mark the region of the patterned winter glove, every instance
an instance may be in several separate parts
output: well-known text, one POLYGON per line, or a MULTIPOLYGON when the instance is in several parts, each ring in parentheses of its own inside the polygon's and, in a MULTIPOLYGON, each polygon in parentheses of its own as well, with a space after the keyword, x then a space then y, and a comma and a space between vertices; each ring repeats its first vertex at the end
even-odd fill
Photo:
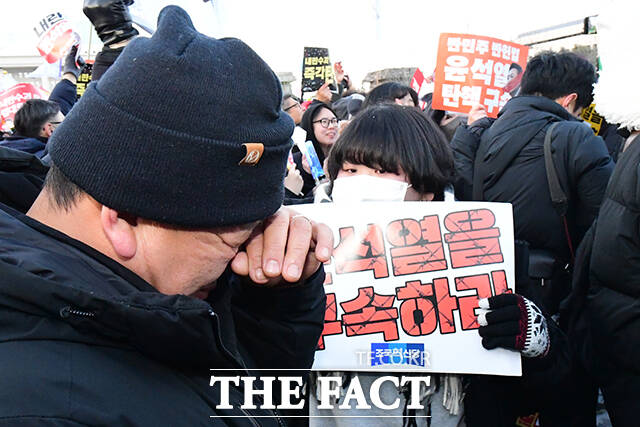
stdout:
POLYGON ((550 342, 546 319, 539 308, 531 301, 517 294, 502 294, 486 299, 480 299, 479 304, 480 311, 478 315, 479 333, 482 338, 482 345, 487 349, 493 349, 499 347, 518 350, 525 357, 531 358, 540 357, 546 355, 550 346, 550 342))

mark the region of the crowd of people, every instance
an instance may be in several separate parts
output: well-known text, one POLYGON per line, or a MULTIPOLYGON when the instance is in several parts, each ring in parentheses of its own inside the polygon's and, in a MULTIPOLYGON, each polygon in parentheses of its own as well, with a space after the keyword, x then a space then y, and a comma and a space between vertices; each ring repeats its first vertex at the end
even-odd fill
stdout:
MULTIPOLYGON (((312 398, 301 412, 279 414, 267 409, 220 409, 208 382, 208 369, 310 369, 324 322, 325 304, 323 263, 330 260, 334 244, 330 228, 297 213, 294 205, 348 201, 483 201, 513 204, 516 291, 479 301, 478 332, 486 349, 507 348, 523 355, 522 377, 438 374, 423 396, 427 419, 406 408, 407 390, 385 389, 388 400, 402 399, 396 418, 346 418, 350 425, 515 426, 517 418, 538 413, 540 426, 596 426, 596 402, 601 391, 613 426, 635 426, 640 387, 639 217, 638 180, 640 118, 608 106, 605 93, 596 90, 596 105, 605 104, 609 130, 605 141, 580 120, 581 111, 593 103, 599 76, 591 62, 571 52, 544 52, 530 58, 524 71, 515 63, 510 71, 520 84, 495 120, 478 103, 466 115, 431 108, 430 95, 421 100, 411 87, 390 81, 361 94, 338 65, 333 86, 324 84, 310 103, 283 92, 279 81, 265 62, 239 39, 212 39, 197 32, 183 9, 173 6, 162 9, 152 38, 138 37, 124 0, 85 0, 84 11, 105 45, 93 64, 93 81, 77 103, 75 87, 82 63, 74 47, 64 61, 64 74, 48 100, 30 100, 15 114, 15 131, 0 142, 0 404, 0 425, 199 425, 212 422, 211 415, 242 417, 225 420, 251 425, 340 425, 344 410, 322 411, 312 398), (316 153, 324 173, 314 174, 306 156, 290 142, 296 126, 303 130, 316 153)), ((368 385, 378 374, 349 372, 368 385)), ((242 388, 231 386, 230 401, 241 402, 242 388)), ((309 376, 307 394, 311 399, 318 374, 309 376)))

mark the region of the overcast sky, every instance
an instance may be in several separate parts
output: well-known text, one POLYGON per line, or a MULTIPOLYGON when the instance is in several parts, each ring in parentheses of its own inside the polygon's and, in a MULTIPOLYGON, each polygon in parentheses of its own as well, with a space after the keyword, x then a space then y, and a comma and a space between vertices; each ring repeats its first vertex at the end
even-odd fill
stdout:
MULTIPOLYGON (((344 69, 358 82, 369 71, 390 67, 419 66, 425 73, 434 69, 438 36, 442 32, 455 32, 485 35, 510 40, 522 33, 583 18, 598 13, 609 0, 540 0, 529 2, 514 0, 325 0, 319 1, 297 0, 213 0, 213 5, 199 0, 135 0, 135 11, 154 26, 160 8, 169 4, 179 4, 189 12, 198 30, 213 37, 234 36, 242 39, 261 55, 274 70, 293 72, 299 82, 301 70, 302 52, 304 46, 329 47, 332 62, 342 60, 344 69)), ((88 45, 90 24, 81 12, 83 0, 3 0, 3 22, 0 28, 0 56, 37 54, 37 38, 33 28, 46 14, 59 11, 71 21, 82 36, 84 48, 88 45)), ((629 0, 629 7, 639 8, 637 0, 629 0)), ((94 35, 92 51, 96 44, 94 35)))

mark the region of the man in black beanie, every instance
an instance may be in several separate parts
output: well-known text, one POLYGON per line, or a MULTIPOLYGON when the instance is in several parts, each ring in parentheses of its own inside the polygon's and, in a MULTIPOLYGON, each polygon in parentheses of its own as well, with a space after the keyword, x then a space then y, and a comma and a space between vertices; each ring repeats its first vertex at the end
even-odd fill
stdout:
POLYGON ((246 424, 258 424, 250 417, 261 416, 261 423, 281 424, 277 414, 267 409, 242 409, 243 391, 236 385, 226 392, 220 384, 210 385, 211 370, 230 370, 241 376, 260 369, 310 369, 323 322, 325 307, 323 262, 329 261, 333 245, 331 230, 283 207, 283 182, 294 123, 281 109, 282 90, 274 72, 247 46, 237 39, 211 39, 197 32, 184 10, 171 5, 160 13, 157 32, 150 38, 135 38, 97 83, 92 83, 50 139, 51 166, 43 190, 25 216, 0 204, 0 399, 0 419, 12 425, 205 425, 218 415, 246 424), (228 396, 229 410, 218 407, 228 396))

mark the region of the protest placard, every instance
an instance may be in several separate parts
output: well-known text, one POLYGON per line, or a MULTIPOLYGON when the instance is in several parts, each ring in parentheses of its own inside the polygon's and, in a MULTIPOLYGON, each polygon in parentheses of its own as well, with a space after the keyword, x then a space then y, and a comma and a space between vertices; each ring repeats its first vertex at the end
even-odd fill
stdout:
POLYGON ((489 116, 495 118, 500 110, 510 98, 518 93, 520 80, 526 67, 529 47, 511 42, 489 37, 465 34, 444 33, 440 35, 435 76, 435 85, 432 106, 436 109, 467 113, 474 103, 484 104, 489 116))
POLYGON ((312 219, 323 222, 333 230, 336 246, 331 262, 325 265, 326 276, 325 289, 327 296, 324 330, 315 357, 314 369, 337 371, 392 371, 521 375, 520 353, 504 349, 485 350, 481 344, 476 317, 477 299, 514 291, 514 255, 512 209, 510 204, 466 202, 366 202, 357 204, 324 204, 295 207, 298 211, 312 219))
POLYGON ((326 82, 331 82, 333 79, 333 71, 329 56, 329 52, 327 48, 309 47, 304 48, 301 86, 303 94, 307 92, 315 92, 326 82))
POLYGON ((603 118, 601 115, 599 115, 595 109, 595 104, 592 103, 591 105, 584 109, 581 114, 581 118, 590 125, 595 134, 595 135, 599 135, 602 126, 603 118))
POLYGON ((87 60, 82 68, 81 72, 78 76, 76 86, 76 95, 78 100, 83 95, 86 89, 91 81, 92 77, 93 60, 87 60))
POLYGON ((28 83, 19 83, 1 92, 0 93, 0 116, 2 120, 2 131, 9 131, 13 126, 13 121, 15 114, 26 101, 30 99, 46 99, 48 96, 44 91, 28 83))
POLYGON ((59 13, 50 14, 44 17, 34 28, 35 33, 39 38, 37 48, 41 56, 43 56, 48 63, 54 63, 63 57, 70 49, 75 44, 79 42, 79 37, 74 32, 69 22, 59 13))

